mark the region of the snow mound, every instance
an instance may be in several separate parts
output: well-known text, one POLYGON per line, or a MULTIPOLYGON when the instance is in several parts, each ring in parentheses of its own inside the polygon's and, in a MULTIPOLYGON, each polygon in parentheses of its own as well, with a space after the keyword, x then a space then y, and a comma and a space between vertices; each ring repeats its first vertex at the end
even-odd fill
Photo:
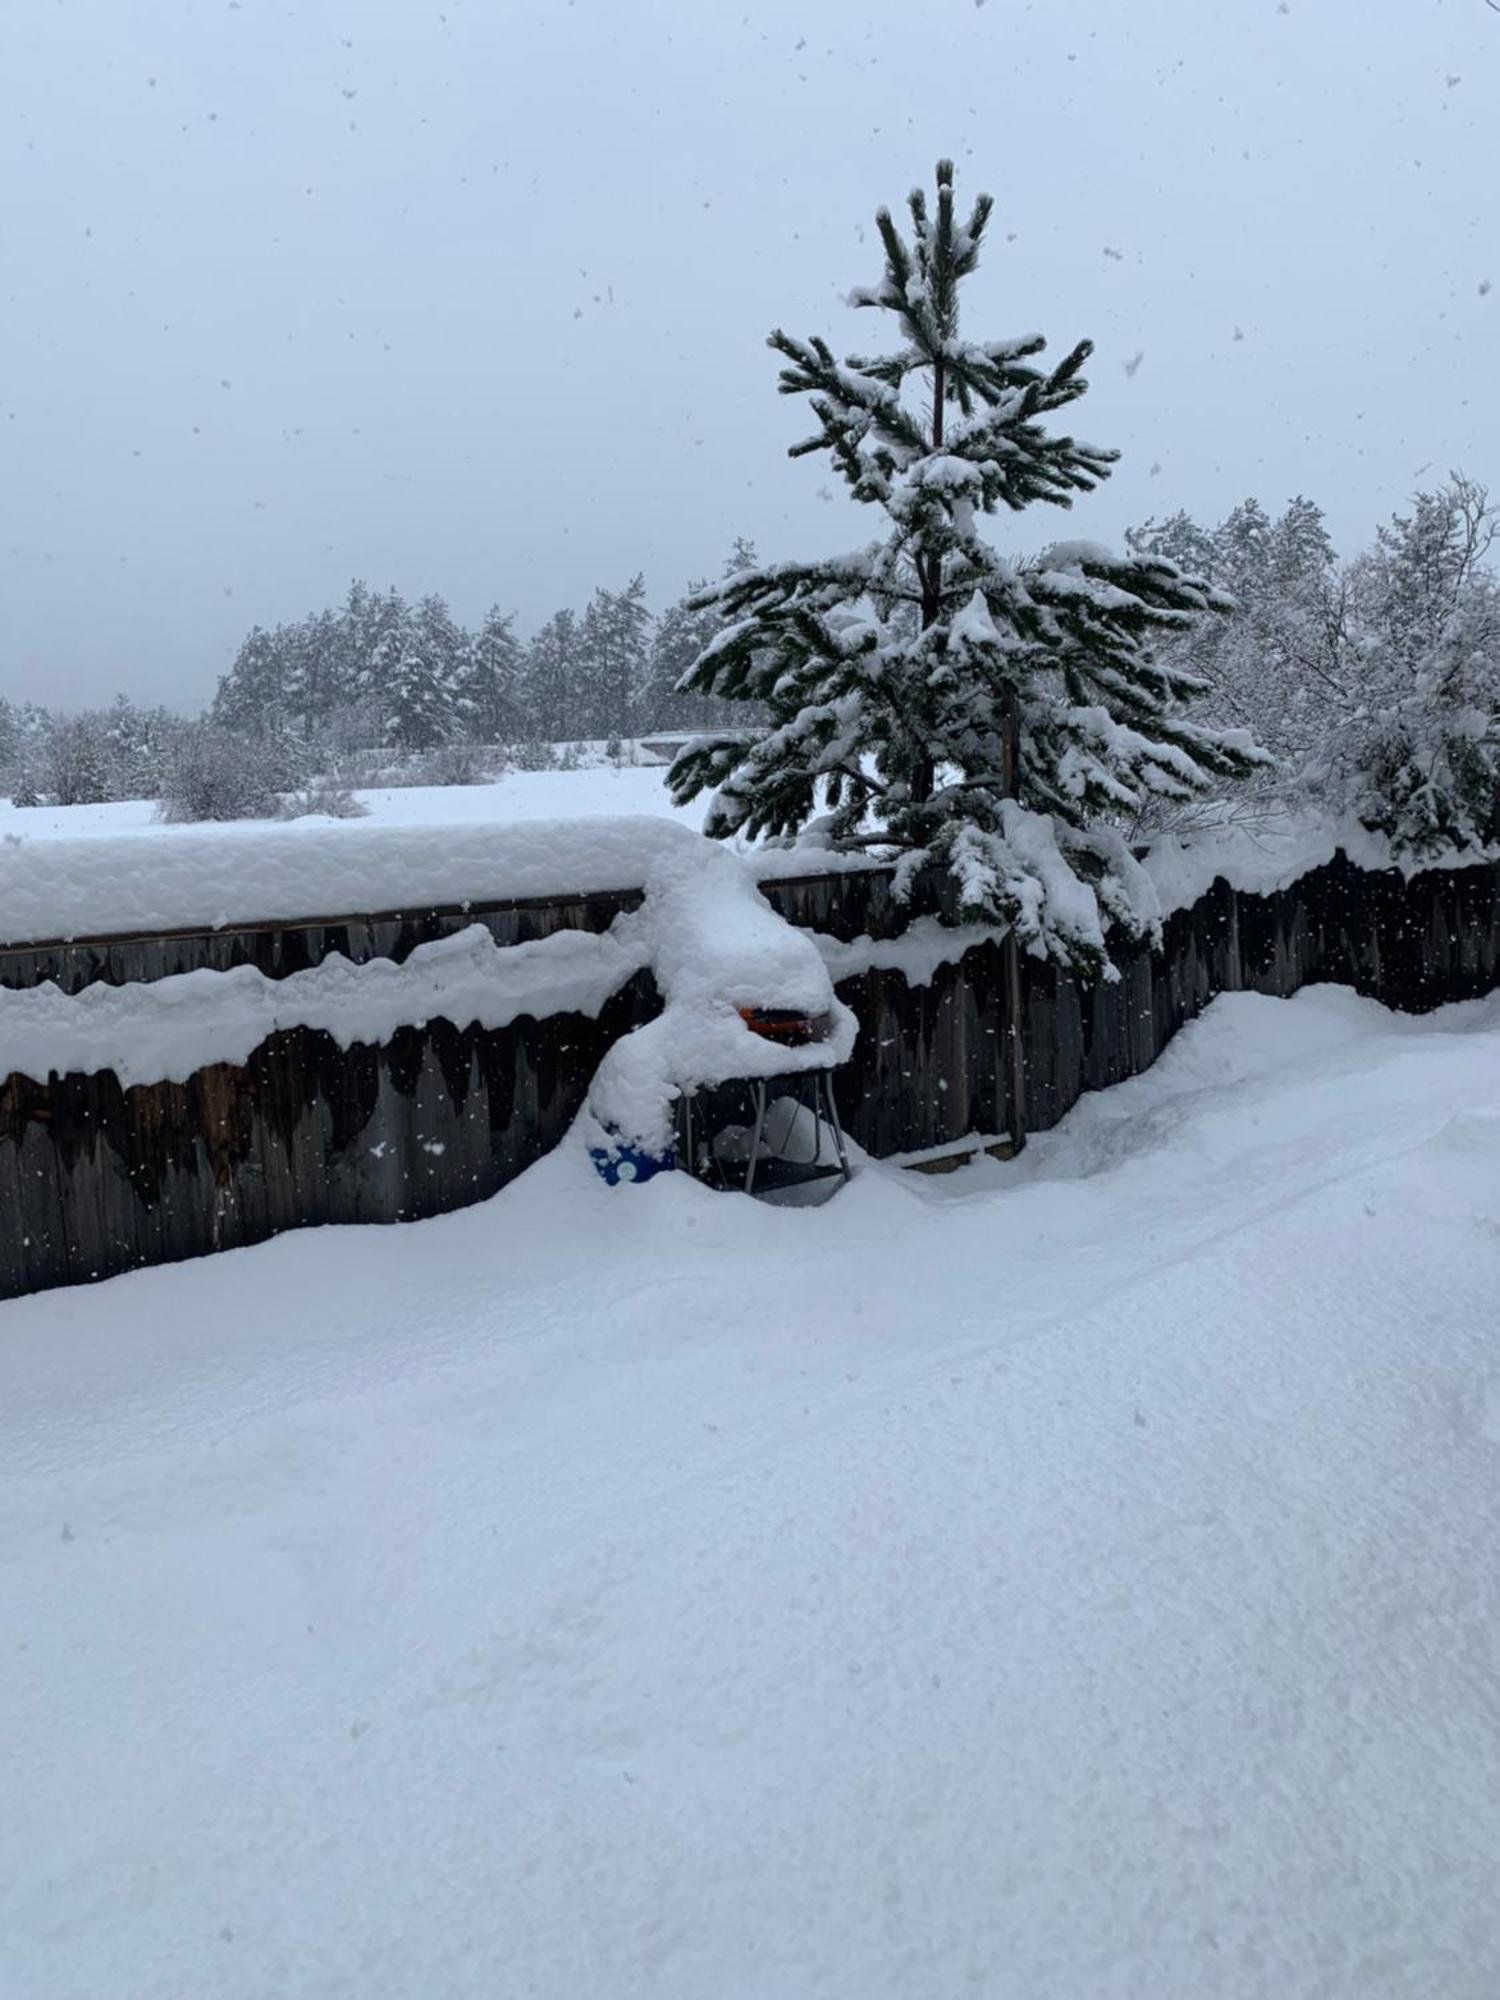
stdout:
POLYGON ((661 1016, 619 1040, 603 1058, 590 1095, 590 1144, 660 1155, 670 1146, 676 1099, 704 1084, 732 1078, 774 1076, 831 1066, 848 1058, 858 1027, 853 1013, 835 998, 830 974, 815 936, 791 927, 769 907, 743 857, 713 843, 700 841, 698 851, 662 853, 652 864, 641 909, 617 920, 616 928, 643 962, 650 962, 665 1004, 661 1016), (741 1008, 784 1010, 829 1020, 828 1039, 797 1049, 766 1040, 747 1029, 741 1008))

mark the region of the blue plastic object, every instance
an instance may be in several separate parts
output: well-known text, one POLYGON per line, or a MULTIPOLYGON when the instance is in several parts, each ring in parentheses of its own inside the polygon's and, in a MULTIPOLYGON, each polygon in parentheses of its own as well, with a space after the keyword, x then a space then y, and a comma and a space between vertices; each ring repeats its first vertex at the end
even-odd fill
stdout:
POLYGON ((677 1165, 676 1151, 672 1146, 662 1155, 652 1155, 622 1142, 607 1148, 590 1147, 590 1156, 597 1170, 608 1185, 632 1184, 647 1181, 662 1172, 674 1170, 677 1165))

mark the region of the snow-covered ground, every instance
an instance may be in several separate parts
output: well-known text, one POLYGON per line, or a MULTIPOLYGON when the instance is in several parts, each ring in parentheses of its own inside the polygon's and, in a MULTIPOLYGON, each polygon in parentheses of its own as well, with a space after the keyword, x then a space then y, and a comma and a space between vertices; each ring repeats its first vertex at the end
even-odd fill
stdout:
POLYGON ((18 2000, 260 2000, 265 1997, 942 2000, 971 1993, 1017 2000, 1487 2000, 1500 1989, 1500 1000, 1405 1023, 1339 990, 1222 998, 1145 1077, 1085 1103, 1020 1161, 933 1181, 870 1167, 827 1209, 774 1211, 670 1177, 608 1191, 570 1144, 485 1207, 404 1229, 304 1233, 259 1249, 0 1307, 0 1993, 18 2000))
MULTIPOLYGON (((665 767, 596 765, 569 771, 509 772, 495 782, 472 786, 427 786, 358 791, 353 795, 367 810, 359 824, 382 826, 498 824, 602 815, 666 814, 694 827, 700 827, 707 799, 674 809, 665 788, 665 767)), ((0 797, 0 839, 105 836, 155 827, 166 840, 192 834, 192 829, 160 824, 155 800, 137 800, 85 806, 20 808, 0 797)), ((295 823, 311 828, 325 822, 310 820, 295 823)), ((244 830, 253 832, 258 822, 243 822, 244 830)))

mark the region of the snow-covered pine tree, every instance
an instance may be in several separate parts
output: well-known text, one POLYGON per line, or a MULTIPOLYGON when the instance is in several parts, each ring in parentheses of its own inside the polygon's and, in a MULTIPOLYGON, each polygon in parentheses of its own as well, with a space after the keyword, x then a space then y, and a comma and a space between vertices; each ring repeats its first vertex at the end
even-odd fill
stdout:
POLYGON ((352 586, 344 617, 346 625, 345 641, 353 674, 352 693, 356 700, 369 700, 379 711, 383 725, 390 711, 388 676, 394 660, 398 657, 412 616, 410 607, 394 586, 379 594, 359 585, 352 586))
MULTIPOLYGON (((683 683, 705 651, 722 630, 725 622, 718 607, 700 603, 706 582, 692 583, 685 597, 672 604, 655 620, 645 687, 640 700, 640 726, 646 730, 683 729, 705 730, 717 727, 742 727, 761 716, 757 706, 684 690, 683 683)), ((737 536, 720 575, 726 578, 755 568, 758 564, 753 543, 737 536)))
POLYGON ((526 650, 522 682, 523 703, 531 729, 541 741, 556 741, 581 735, 579 649, 576 614, 565 608, 555 613, 532 638, 526 650))
POLYGON ((448 741, 460 724, 460 692, 472 660, 472 639, 454 618, 446 601, 440 595, 430 594, 418 601, 412 621, 437 689, 439 741, 448 741))
POLYGON ((1126 532, 1126 545, 1132 553, 1166 558, 1191 575, 1217 581, 1220 564, 1215 533, 1199 525, 1185 510, 1180 509, 1161 520, 1152 518, 1126 532))
POLYGON ((34 702, 27 702, 12 711, 16 734, 15 771, 10 783, 12 803, 18 806, 35 806, 40 803, 43 788, 43 771, 52 718, 45 708, 34 702))
POLYGON ((1334 792, 1369 826, 1385 834, 1398 852, 1426 861, 1500 840, 1500 581, 1485 561, 1500 532, 1500 514, 1481 485, 1456 473, 1437 493, 1418 493, 1410 513, 1381 528, 1376 552, 1356 564, 1353 593, 1359 619, 1358 674, 1350 679, 1357 699, 1340 726, 1332 757, 1334 792))
POLYGON ((488 610, 478 633, 474 636, 458 692, 459 715, 465 733, 476 743, 495 744, 513 736, 522 717, 518 691, 522 667, 522 649, 513 631, 514 613, 502 613, 497 604, 488 610))
MULTIPOLYGON (((393 617, 391 599, 381 597, 360 579, 352 579, 344 603, 335 614, 331 677, 336 687, 338 705, 368 701, 374 694, 372 664, 393 617)), ((405 613, 398 600, 397 614, 405 613)))
POLYGON ((1264 594, 1271 576, 1275 528, 1269 513, 1259 500, 1252 496, 1237 504, 1214 532, 1216 559, 1213 574, 1223 579, 1227 589, 1237 593, 1237 600, 1253 600, 1264 594))
POLYGON ((428 598, 414 612, 390 621, 378 644, 372 672, 384 706, 384 723, 387 740, 396 747, 409 750, 429 749, 446 740, 454 717, 454 647, 462 641, 440 599, 428 598))
POLYGON ((278 735, 288 727, 293 689, 294 667, 284 627, 271 631, 257 625, 247 634, 227 672, 219 680, 212 707, 212 721, 219 727, 248 735, 278 735))
POLYGON ((691 583, 687 596, 668 606, 656 621, 646 679, 639 703, 641 729, 648 731, 704 726, 705 722, 725 719, 726 705, 710 697, 681 692, 678 686, 722 628, 722 621, 714 608, 704 608, 696 602, 704 583, 691 583))
POLYGON ((1298 494, 1290 500, 1281 516, 1273 525, 1270 542, 1269 569, 1274 582, 1296 584, 1305 577, 1325 575, 1336 563, 1336 555, 1320 506, 1298 494))
POLYGON ((310 739, 345 700, 342 639, 338 613, 326 609, 301 620, 289 633, 292 666, 291 679, 291 700, 304 736, 310 739))
POLYGON ((1361 615, 1396 655, 1413 664, 1432 652, 1455 610, 1477 586, 1487 588, 1494 582, 1484 565, 1500 534, 1500 510, 1490 502, 1487 489, 1459 471, 1435 492, 1419 491, 1413 498, 1409 515, 1395 515, 1377 530, 1376 549, 1358 564, 1357 593, 1361 615))
POLYGON ((645 683, 650 613, 646 606, 644 577, 637 573, 622 591, 596 589, 579 626, 580 668, 583 679, 588 731, 615 739, 628 735, 634 723, 637 699, 645 683))
POLYGON ((687 680, 694 691, 766 702, 772 724, 762 739, 691 746, 672 769, 679 803, 715 786, 707 831, 790 836, 826 809, 829 836, 899 850, 898 887, 929 861, 951 869, 966 916, 1005 925, 1032 951, 1107 978, 1106 923, 1137 937, 1159 928, 1155 896, 1117 825, 1151 794, 1188 798, 1259 758, 1248 737, 1208 729, 1182 712, 1204 683, 1182 667, 1153 659, 1152 641, 1226 601, 1163 558, 1119 556, 1091 543, 1060 544, 1029 561, 1001 555, 979 536, 977 517, 1042 502, 1065 506, 1107 476, 1116 454, 1047 433, 1042 420, 1084 394, 1085 341, 1052 370, 1034 366, 1043 338, 974 342, 959 334, 959 288, 975 268, 992 203, 982 195, 965 223, 955 216, 952 162, 939 162, 935 211, 921 189, 910 195, 911 237, 880 211, 885 275, 851 302, 893 315, 901 340, 889 354, 838 361, 826 341, 773 332, 769 342, 784 358, 781 392, 810 395, 819 429, 792 452, 827 451, 855 498, 886 513, 885 538, 846 557, 760 567, 702 594, 731 620, 687 680))
POLYGON ((182 724, 163 707, 142 710, 120 693, 104 717, 110 796, 135 799, 159 797, 170 747, 182 724))
POLYGON ((22 734, 20 720, 11 702, 0 694, 0 790, 7 792, 19 781, 22 750, 22 734))

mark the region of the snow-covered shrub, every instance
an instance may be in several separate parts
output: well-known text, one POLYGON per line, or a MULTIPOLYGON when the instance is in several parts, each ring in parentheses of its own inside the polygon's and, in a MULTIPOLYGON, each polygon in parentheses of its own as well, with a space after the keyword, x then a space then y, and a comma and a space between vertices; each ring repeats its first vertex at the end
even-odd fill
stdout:
POLYGON ((281 816, 290 820, 310 816, 349 819, 368 815, 368 807, 358 800, 347 782, 334 774, 311 780, 285 797, 281 806, 281 816))
POLYGON ((326 768, 343 782, 356 789, 376 789, 397 787, 407 782, 405 761, 393 762, 390 751, 365 746, 339 754, 327 761, 326 768))
POLYGON ((1435 639, 1406 657, 1390 643, 1373 647, 1366 661, 1366 699, 1353 713, 1334 746, 1330 764, 1333 795, 1372 828, 1387 835, 1395 851, 1426 860, 1488 844, 1500 837, 1500 589, 1468 590, 1435 639))
POLYGON ((496 775, 497 756, 493 750, 466 741, 447 741, 424 752, 410 762, 408 784, 433 786, 470 786, 491 782, 496 775))
POLYGON ((382 746, 382 707, 377 699, 369 695, 342 701, 317 718, 304 732, 311 754, 320 767, 345 771, 371 761, 389 760, 389 751, 382 746))
POLYGON ((523 772, 552 771, 558 767, 557 751, 550 742, 534 739, 520 741, 510 745, 508 751, 509 762, 517 770, 523 772))
POLYGON ((170 749, 184 723, 164 708, 140 709, 122 694, 106 709, 91 709, 62 717, 33 705, 0 710, 0 791, 15 795, 18 788, 51 804, 67 806, 158 796, 170 749))
POLYGON ((1389 838, 1396 851, 1424 860, 1486 844, 1500 836, 1500 580, 1484 561, 1500 533, 1500 516, 1483 487, 1457 473, 1435 493, 1418 493, 1409 515, 1395 517, 1380 531, 1376 548, 1350 569, 1358 646, 1347 679, 1347 709, 1328 749, 1329 796, 1389 838))
POLYGON ((277 817, 282 807, 280 794, 289 779, 284 759, 269 739, 237 735, 208 722, 186 726, 171 749, 159 813, 162 819, 174 822, 221 821, 277 817))
POLYGON ((95 711, 52 720, 41 749, 41 779, 51 803, 63 806, 100 803, 110 798, 109 767, 109 747, 103 722, 95 711))

